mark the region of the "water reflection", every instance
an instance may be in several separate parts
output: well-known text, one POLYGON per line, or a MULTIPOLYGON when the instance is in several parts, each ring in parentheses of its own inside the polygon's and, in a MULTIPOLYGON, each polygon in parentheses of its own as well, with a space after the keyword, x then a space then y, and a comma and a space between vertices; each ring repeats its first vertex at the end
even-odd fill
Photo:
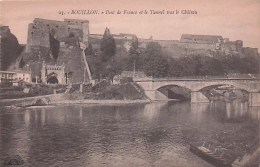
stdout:
POLYGON ((45 124, 45 109, 41 109, 41 113, 40 111, 41 117, 41 123, 43 127, 45 124))
POLYGON ((162 107, 166 106, 167 104, 167 102, 160 102, 155 103, 151 103, 150 105, 145 105, 143 113, 144 117, 148 119, 150 121, 154 121, 152 120, 159 116, 160 111, 162 111, 162 107))
POLYGON ((191 104, 188 102, 174 102, 116 106, 85 105, 65 106, 59 106, 55 108, 33 109, 20 111, 16 110, 3 111, 0 116, 1 144, 3 148, 1 152, 1 157, 10 154, 20 154, 25 160, 25 166, 124 166, 170 166, 175 163, 178 166, 209 166, 211 165, 198 158, 189 152, 189 142, 208 140, 224 141, 229 144, 239 142, 249 142, 245 136, 259 136, 260 108, 255 108, 247 107, 247 102, 238 102, 240 101, 226 102, 221 101, 201 104, 191 104))
POLYGON ((30 111, 29 110, 25 110, 24 115, 24 120, 26 127, 29 127, 30 121, 30 111))

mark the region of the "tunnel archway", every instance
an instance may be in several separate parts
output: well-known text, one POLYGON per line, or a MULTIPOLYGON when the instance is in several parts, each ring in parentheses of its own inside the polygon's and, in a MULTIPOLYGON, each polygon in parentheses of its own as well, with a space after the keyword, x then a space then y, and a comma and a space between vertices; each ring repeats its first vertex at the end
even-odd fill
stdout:
POLYGON ((191 98, 191 90, 185 87, 177 85, 171 84, 170 85, 166 85, 159 88, 156 90, 158 91, 164 95, 169 99, 175 99, 182 100, 186 100, 191 98))
POLYGON ((58 84, 59 83, 57 77, 56 76, 52 76, 47 80, 47 84, 58 84))

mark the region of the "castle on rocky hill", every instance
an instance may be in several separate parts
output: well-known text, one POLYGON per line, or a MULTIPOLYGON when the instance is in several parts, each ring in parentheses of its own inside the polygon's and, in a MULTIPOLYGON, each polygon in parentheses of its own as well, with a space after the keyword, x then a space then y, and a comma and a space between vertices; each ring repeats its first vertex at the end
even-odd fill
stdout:
MULTIPOLYGON (((145 48, 149 42, 157 42, 161 45, 164 50, 169 51, 169 54, 175 57, 176 55, 183 56, 181 55, 204 54, 210 56, 207 51, 218 51, 227 54, 233 53, 237 53, 243 55, 251 55, 258 56, 258 48, 243 47, 243 41, 239 40, 234 41, 230 41, 229 38, 223 38, 222 36, 212 35, 204 35, 186 34, 182 34, 181 39, 179 40, 154 40, 152 37, 148 38, 138 38, 138 43, 139 47, 145 48)), ((118 47, 124 47, 128 51, 134 38, 138 37, 134 34, 129 34, 122 33, 118 34, 112 34, 115 40, 118 47)), ((92 45, 97 48, 99 47, 101 39, 103 38, 103 34, 89 34, 89 40, 92 45)))
MULTIPOLYGON (((26 63, 30 64, 33 72, 32 73, 33 77, 37 77, 41 78, 42 72, 43 62, 46 62, 46 67, 51 65, 58 66, 64 65, 64 70, 63 70, 66 74, 70 74, 70 78, 66 79, 74 83, 82 82, 92 77, 85 74, 86 69, 84 61, 84 50, 81 49, 79 45, 81 43, 88 46, 89 32, 89 21, 87 20, 66 19, 63 21, 58 21, 36 18, 33 22, 29 24, 28 31, 27 43, 26 48, 26 52, 23 58, 26 63)), ((48 82, 48 77, 45 82, 48 82)))
MULTIPOLYGON (((84 44, 86 46, 91 43, 94 49, 99 49, 103 34, 89 34, 89 20, 64 19, 64 21, 58 21, 36 18, 33 22, 29 24, 28 31, 28 35, 26 49, 26 54, 24 57, 25 62, 29 64, 32 67, 33 75, 40 77, 42 68, 41 65, 44 61, 48 65, 60 65, 64 64, 64 71, 71 74, 71 78, 68 79, 72 82, 81 82, 85 81, 85 78, 91 78, 91 76, 82 76, 82 74, 86 74, 86 60, 84 64, 84 51, 80 48, 80 44, 84 44)), ((212 51, 214 52, 218 51, 226 54, 235 53, 242 55, 251 55, 258 56, 258 49, 256 48, 243 47, 243 41, 239 40, 231 41, 227 38, 223 38, 222 36, 212 35, 205 35, 183 34, 182 35, 180 40, 155 40, 151 37, 149 38, 138 38, 138 46, 145 48, 149 42, 157 42, 161 45, 163 50, 169 55, 174 57, 179 56, 196 55, 200 54, 201 55, 211 56, 212 51)), ((122 33, 120 34, 112 34, 115 40, 117 48, 122 48, 127 51, 130 49, 133 40, 138 37, 134 34, 128 34, 122 33)))

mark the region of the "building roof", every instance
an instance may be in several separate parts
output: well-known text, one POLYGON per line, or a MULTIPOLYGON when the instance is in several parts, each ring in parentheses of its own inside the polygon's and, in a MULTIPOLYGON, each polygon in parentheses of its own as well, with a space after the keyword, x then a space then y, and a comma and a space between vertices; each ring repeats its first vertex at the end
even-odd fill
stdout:
POLYGON ((0 71, 0 73, 4 73, 15 74, 15 72, 13 71, 0 71))
POLYGON ((132 71, 123 71, 121 74, 122 77, 134 77, 132 76, 139 77, 147 77, 144 73, 144 72, 138 71, 134 72, 132 71))
POLYGON ((32 71, 22 70, 16 70, 13 72, 17 73, 30 74, 31 72, 32 71))
POLYGON ((63 23, 63 21, 53 20, 45 19, 39 18, 35 18, 33 22, 42 21, 42 22, 46 22, 59 23, 63 23))
POLYGON ((135 34, 131 34, 123 33, 119 33, 119 36, 137 36, 135 34))
POLYGON ((222 36, 214 35, 202 35, 186 34, 182 34, 181 38, 181 42, 188 42, 186 41, 195 42, 201 42, 210 43, 214 43, 218 42, 219 39, 223 39, 222 36))

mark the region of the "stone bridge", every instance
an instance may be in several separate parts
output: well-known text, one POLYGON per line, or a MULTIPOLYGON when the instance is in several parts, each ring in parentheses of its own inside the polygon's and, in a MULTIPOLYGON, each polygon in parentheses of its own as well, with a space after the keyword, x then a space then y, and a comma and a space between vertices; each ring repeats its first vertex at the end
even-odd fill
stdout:
POLYGON ((241 89, 247 91, 249 94, 249 106, 260 106, 260 79, 246 78, 247 79, 239 78, 222 78, 188 79, 154 79, 150 78, 152 79, 134 79, 137 84, 138 84, 144 89, 146 96, 152 100, 166 100, 167 98, 165 95, 158 91, 158 89, 163 87, 166 86, 178 86, 186 88, 190 90, 191 92, 191 102, 194 103, 209 102, 208 98, 201 93, 202 90, 206 88, 217 86, 225 85, 229 85, 233 86, 237 89, 241 89))

